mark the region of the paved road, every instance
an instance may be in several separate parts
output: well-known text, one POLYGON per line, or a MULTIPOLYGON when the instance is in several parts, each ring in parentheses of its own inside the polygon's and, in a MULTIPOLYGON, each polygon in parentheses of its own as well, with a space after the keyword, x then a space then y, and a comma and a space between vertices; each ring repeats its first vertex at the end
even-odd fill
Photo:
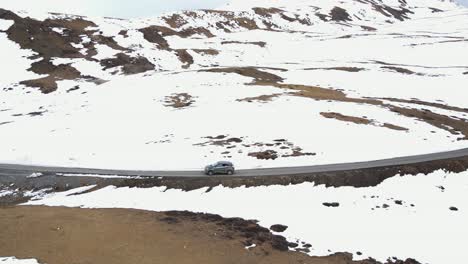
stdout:
MULTIPOLYGON (((401 165, 438 160, 468 156, 468 148, 444 152, 402 157, 371 161, 322 165, 294 167, 271 168, 240 170, 236 171, 236 176, 243 176, 247 177, 254 176, 294 175, 319 172, 352 170, 357 169, 372 168, 396 165, 401 165)), ((0 175, 32 173, 36 172, 47 173, 85 174, 113 175, 132 176, 145 176, 168 177, 202 177, 205 175, 200 171, 148 171, 126 170, 112 170, 102 169, 80 168, 51 167, 41 166, 35 166, 8 164, 0 164, 0 175)))

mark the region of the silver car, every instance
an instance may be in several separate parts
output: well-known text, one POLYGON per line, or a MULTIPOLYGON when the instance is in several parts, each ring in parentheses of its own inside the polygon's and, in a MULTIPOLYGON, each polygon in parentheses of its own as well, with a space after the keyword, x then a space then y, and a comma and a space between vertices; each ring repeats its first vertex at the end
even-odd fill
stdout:
POLYGON ((219 161, 214 164, 206 166, 204 171, 206 175, 223 174, 231 175, 235 173, 235 169, 233 163, 228 161, 219 161))

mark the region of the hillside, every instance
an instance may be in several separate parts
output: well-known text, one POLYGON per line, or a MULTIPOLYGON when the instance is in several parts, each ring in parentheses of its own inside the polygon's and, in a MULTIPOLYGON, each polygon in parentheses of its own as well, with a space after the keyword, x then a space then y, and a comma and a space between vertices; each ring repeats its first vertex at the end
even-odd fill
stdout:
POLYGON ((194 169, 218 159, 231 159, 242 168, 305 165, 374 159, 455 149, 466 145, 468 134, 466 103, 464 97, 468 69, 466 52, 468 31, 466 27, 467 10, 451 2, 434 1, 346 1, 342 2, 285 0, 281 1, 239 1, 232 2, 219 10, 203 10, 171 13, 156 18, 129 20, 81 17, 58 14, 35 14, 0 10, 1 40, 2 72, 6 73, 1 81, 0 130, 2 161, 15 163, 145 169, 194 169))

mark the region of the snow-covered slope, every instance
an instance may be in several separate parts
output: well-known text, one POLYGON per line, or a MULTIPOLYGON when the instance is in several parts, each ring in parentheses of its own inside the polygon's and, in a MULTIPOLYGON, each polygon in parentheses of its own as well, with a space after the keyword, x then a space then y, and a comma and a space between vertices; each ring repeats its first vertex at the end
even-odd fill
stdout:
POLYGON ((467 118, 468 44, 468 10, 449 1, 387 0, 307 1, 303 0, 235 0, 218 10, 203 10, 172 13, 153 18, 132 20, 81 17, 58 14, 38 14, 0 9, 0 73, 0 161, 17 163, 116 168, 153 169, 197 169, 215 160, 231 159, 241 168, 307 165, 366 160, 455 149, 467 146, 468 132, 467 118))

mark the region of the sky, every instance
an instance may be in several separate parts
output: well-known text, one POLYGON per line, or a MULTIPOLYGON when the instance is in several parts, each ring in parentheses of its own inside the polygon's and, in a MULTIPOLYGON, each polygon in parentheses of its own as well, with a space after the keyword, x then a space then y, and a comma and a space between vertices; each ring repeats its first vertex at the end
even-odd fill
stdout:
MULTIPOLYGON (((165 12, 189 9, 212 8, 218 7, 230 1, 228 0, 80 0, 76 1, 58 0, 0 0, 0 8, 25 10, 30 11, 30 10, 46 12, 57 12, 91 16, 103 16, 123 18, 148 17, 155 16, 165 12)), ((468 7, 468 0, 455 0, 461 3, 468 7)))
POLYGON ((164 12, 188 9, 213 8, 220 6, 228 2, 228 0, 79 0, 75 1, 61 0, 0 0, 0 8, 22 10, 31 11, 29 10, 48 12, 57 12, 91 16, 103 16, 123 18, 148 17, 155 16, 164 12))

